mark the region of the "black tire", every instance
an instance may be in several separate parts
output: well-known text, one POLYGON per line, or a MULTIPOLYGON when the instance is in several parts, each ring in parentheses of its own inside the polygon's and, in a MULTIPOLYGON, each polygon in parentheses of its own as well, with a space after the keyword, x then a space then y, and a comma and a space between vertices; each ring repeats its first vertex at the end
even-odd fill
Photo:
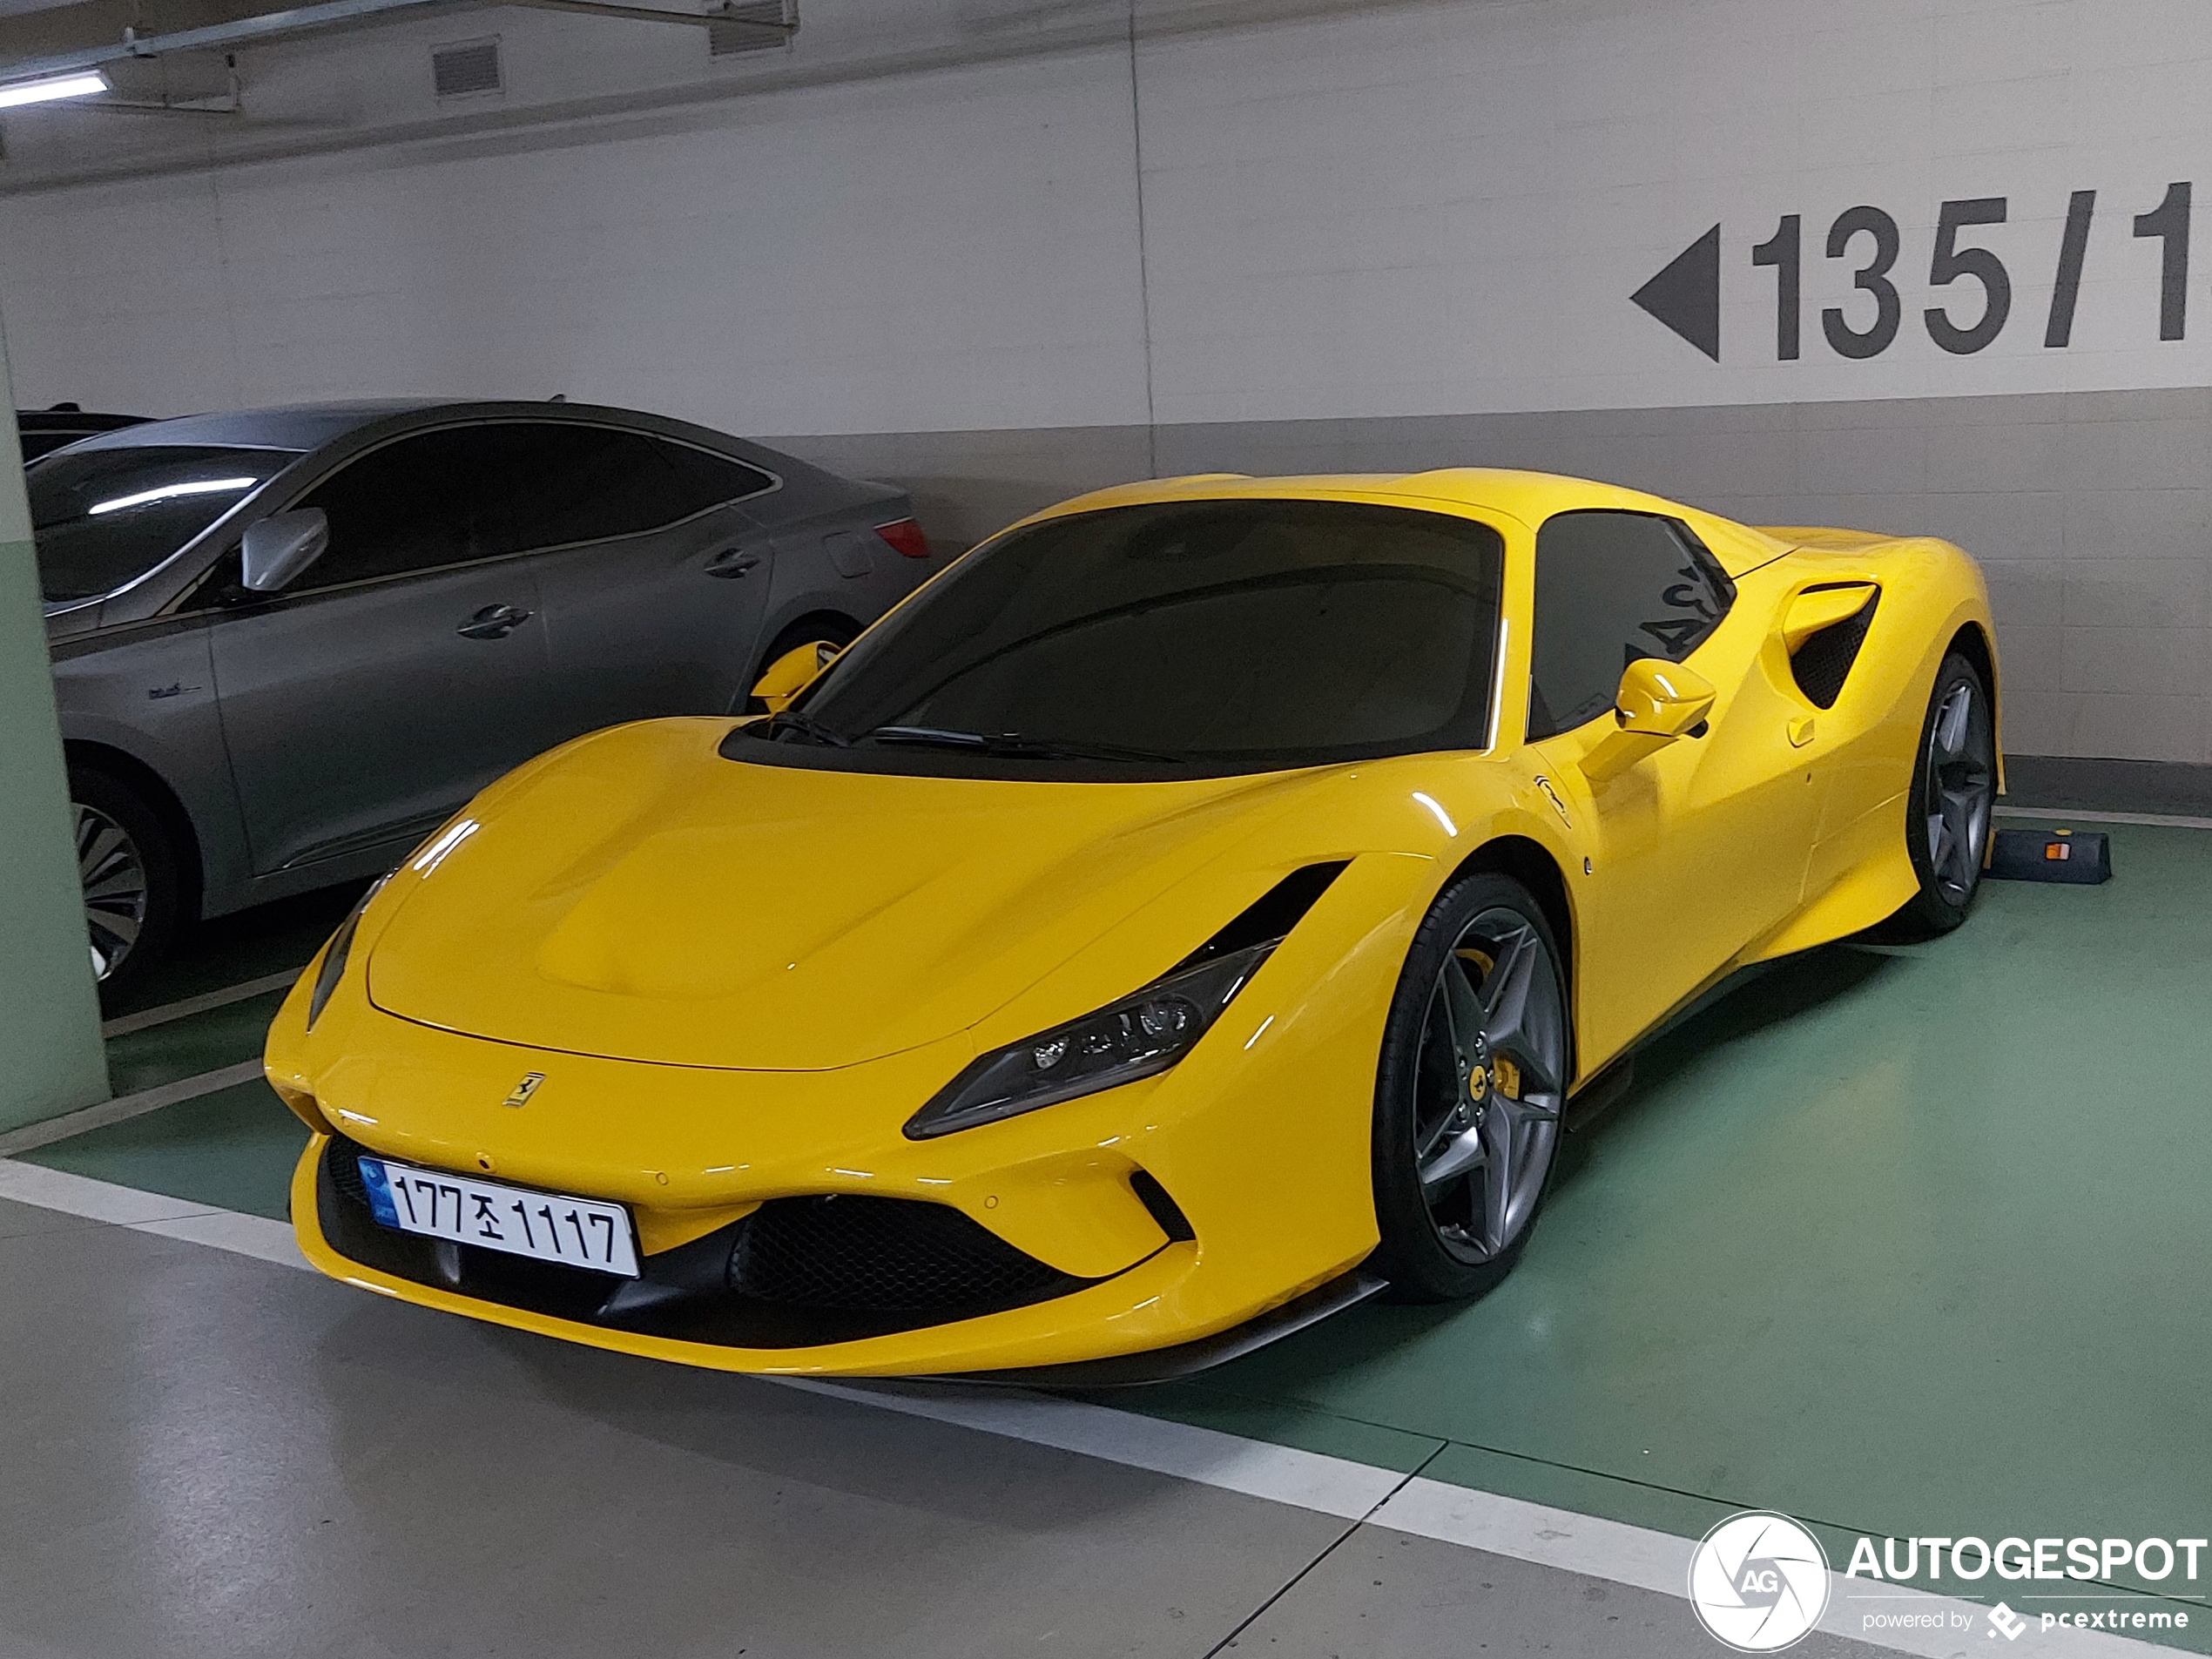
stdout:
POLYGON ((88 937, 103 1002, 111 1006, 131 995, 165 958, 184 919, 185 883, 174 839, 158 814, 132 786, 109 772, 87 765, 71 767, 70 776, 73 825, 85 899, 88 937))
POLYGON ((824 613, 804 617, 785 628, 762 653, 743 689, 738 713, 757 714, 767 712, 765 705, 750 692, 769 667, 792 651, 809 643, 834 651, 841 651, 857 637, 861 630, 857 623, 840 616, 824 613))
POLYGON ((1506 1278, 1525 1248, 1556 1168, 1561 1112, 1574 1062, 1571 1018, 1559 946, 1540 906, 1523 887, 1502 875, 1476 872, 1447 887, 1418 929, 1389 1010, 1379 1064, 1372 1142, 1373 1188, 1380 1243, 1373 1263, 1406 1299, 1442 1301, 1480 1295, 1506 1278), (1479 1028, 1472 1040, 1460 1035, 1469 1022, 1479 1028))
POLYGON ((1993 711, 1987 686, 1974 663, 1956 651, 1947 654, 1939 668, 1922 727, 1907 809, 1906 845, 1919 889, 1884 926, 1883 935, 1900 941, 1925 940, 1950 932, 1964 921, 1978 893, 1990 840, 1996 772, 1993 711))

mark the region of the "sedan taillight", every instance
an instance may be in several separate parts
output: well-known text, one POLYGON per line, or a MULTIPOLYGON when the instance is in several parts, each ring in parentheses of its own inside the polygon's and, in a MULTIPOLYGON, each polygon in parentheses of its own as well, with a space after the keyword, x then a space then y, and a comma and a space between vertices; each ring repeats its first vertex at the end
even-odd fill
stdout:
POLYGON ((929 549, 925 536, 917 522, 910 517, 875 527, 875 533, 899 554, 910 558, 927 558, 929 555, 929 549))

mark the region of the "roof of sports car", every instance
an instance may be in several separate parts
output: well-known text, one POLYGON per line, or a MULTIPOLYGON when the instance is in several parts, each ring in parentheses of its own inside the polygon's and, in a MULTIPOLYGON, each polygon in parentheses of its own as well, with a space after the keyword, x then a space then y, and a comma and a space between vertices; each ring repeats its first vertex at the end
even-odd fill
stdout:
POLYGON ((1532 471, 1466 467, 1406 473, 1345 473, 1264 476, 1231 473, 1197 474, 1113 486, 1062 502, 1052 512, 1157 501, 1249 496, 1310 496, 1421 498, 1490 507, 1538 519, 1566 509, 1611 506, 1678 514, 1685 509, 1680 504, 1618 486, 1566 475, 1532 471))
POLYGON ((1625 488, 1565 475, 1519 469, 1462 467, 1405 473, 1352 473, 1260 476, 1231 473, 1197 474, 1111 487, 1061 502, 1036 516, 1041 518, 1100 509, 1181 500, 1291 497, 1445 502, 1506 513, 1532 526, 1561 511, 1607 508, 1689 518, 1708 526, 1725 523, 1746 543, 1722 561, 1736 572, 1789 551, 1793 543, 1672 501, 1625 488))

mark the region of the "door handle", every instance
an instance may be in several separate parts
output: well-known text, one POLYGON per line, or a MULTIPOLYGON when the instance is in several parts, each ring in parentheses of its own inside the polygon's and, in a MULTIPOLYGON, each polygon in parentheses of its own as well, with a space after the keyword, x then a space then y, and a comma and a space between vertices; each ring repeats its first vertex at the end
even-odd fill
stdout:
POLYGON ((741 578, 762 563, 762 555, 741 548, 733 548, 725 550, 715 556, 705 568, 705 574, 717 578, 730 579, 741 578))
POLYGON ((455 631, 459 636, 466 638, 491 640, 503 638, 516 627, 531 617, 531 611, 504 604, 495 604, 482 608, 455 631))

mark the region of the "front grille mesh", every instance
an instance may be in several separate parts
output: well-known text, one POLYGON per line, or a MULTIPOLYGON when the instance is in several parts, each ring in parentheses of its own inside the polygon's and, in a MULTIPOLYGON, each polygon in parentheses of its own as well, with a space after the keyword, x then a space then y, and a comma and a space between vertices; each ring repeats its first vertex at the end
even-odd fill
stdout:
POLYGON ((763 1206, 745 1226, 731 1261, 732 1290, 774 1303, 867 1312, 915 1311, 945 1315, 1012 1305, 1036 1298, 1064 1281, 1062 1274, 1008 1244, 957 1210, 936 1204, 846 1195, 773 1201, 763 1206))
POLYGON ((332 1182, 338 1194, 349 1202, 367 1208, 369 1203, 357 1160, 365 1150, 341 1136, 334 1139, 328 1165, 332 1182))

